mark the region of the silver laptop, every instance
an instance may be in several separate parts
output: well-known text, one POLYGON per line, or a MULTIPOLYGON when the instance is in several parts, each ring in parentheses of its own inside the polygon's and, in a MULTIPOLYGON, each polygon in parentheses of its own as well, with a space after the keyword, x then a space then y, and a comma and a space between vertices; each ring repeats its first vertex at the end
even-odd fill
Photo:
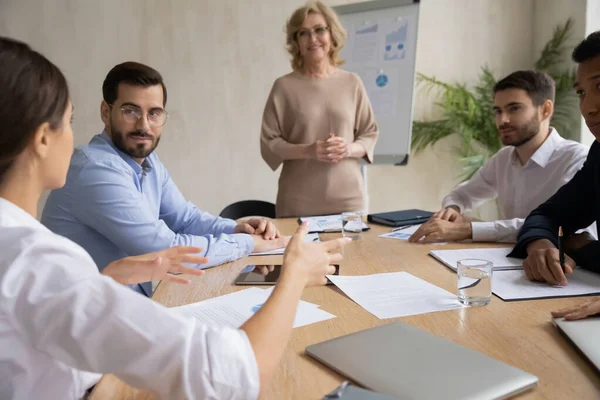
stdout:
POLYGON ((377 392, 393 395, 403 400, 452 399, 471 400, 503 399, 527 390, 536 385, 538 381, 537 377, 472 350, 401 322, 395 322, 362 331, 306 347, 306 353, 363 386, 377 392))
POLYGON ((562 318, 554 319, 553 322, 590 361, 600 372, 600 343, 598 339, 600 336, 600 317, 593 317, 575 321, 566 321, 562 318))

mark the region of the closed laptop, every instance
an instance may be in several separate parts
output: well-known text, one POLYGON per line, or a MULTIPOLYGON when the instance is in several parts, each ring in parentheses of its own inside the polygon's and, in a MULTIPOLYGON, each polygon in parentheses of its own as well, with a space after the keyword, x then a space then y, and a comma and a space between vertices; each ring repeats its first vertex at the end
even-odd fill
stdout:
POLYGON ((480 353, 401 322, 394 322, 306 347, 306 352, 314 358, 365 387, 374 391, 395 396, 402 399, 437 400, 442 399, 481 400, 504 399, 534 387, 539 379, 535 376, 480 353))
POLYGON ((600 317, 596 316, 580 320, 570 321, 559 318, 552 320, 559 329, 581 352, 600 372, 600 317))

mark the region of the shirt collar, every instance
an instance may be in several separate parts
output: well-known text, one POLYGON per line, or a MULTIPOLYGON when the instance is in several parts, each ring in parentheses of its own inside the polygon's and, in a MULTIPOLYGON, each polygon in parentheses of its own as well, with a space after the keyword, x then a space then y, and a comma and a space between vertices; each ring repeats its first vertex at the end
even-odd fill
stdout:
POLYGON ((558 143, 564 140, 553 127, 551 131, 546 140, 542 144, 536 151, 530 159, 541 167, 545 168, 557 147, 558 143))
MULTIPOLYGON (((564 140, 558 133, 555 128, 551 128, 550 134, 548 136, 542 144, 536 151, 525 165, 532 161, 541 167, 545 168, 558 145, 558 144, 564 140)), ((511 154, 513 163, 520 165, 520 162, 515 148, 513 148, 511 154)))
POLYGON ((21 208, 15 204, 1 197, 0 198, 0 217, 6 210, 6 214, 14 218, 18 221, 19 225, 30 226, 34 226, 38 227, 42 224, 31 215, 21 208))
POLYGON ((134 171, 139 175, 143 172, 150 172, 152 169, 152 163, 150 159, 150 156, 145 158, 141 165, 139 164, 128 155, 120 150, 116 147, 112 140, 104 130, 99 136, 100 139, 104 141, 111 146, 111 147, 127 164, 131 166, 134 171))

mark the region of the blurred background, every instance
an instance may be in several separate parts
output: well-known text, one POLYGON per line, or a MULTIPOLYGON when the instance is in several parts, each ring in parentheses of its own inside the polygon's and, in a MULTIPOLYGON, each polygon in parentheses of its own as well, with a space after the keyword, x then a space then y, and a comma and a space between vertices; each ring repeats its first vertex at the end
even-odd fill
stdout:
MULTIPOLYGON (((74 127, 76 145, 85 144, 103 128, 100 118, 101 83, 113 65, 129 60, 145 63, 160 71, 167 84, 169 117, 157 152, 183 194, 201 209, 217 214, 228 204, 245 199, 275 200, 279 171, 272 172, 261 159, 259 147, 260 127, 264 105, 274 80, 290 71, 284 32, 286 21, 294 9, 305 3, 300 0, 0 0, 0 34, 25 41, 60 67, 67 76, 76 109, 74 127)), ((572 46, 600 27, 600 0, 421 0, 416 67, 417 73, 472 90, 480 81, 483 66, 498 79, 515 70, 532 68, 541 57, 544 47, 556 37, 556 30, 571 21, 552 61, 554 70, 568 74, 573 65, 569 60, 572 46)), ((377 212, 416 207, 437 211, 444 195, 464 178, 460 150, 464 143, 460 131, 451 134, 411 156, 407 166, 368 166, 369 212, 377 212)), ((414 120, 429 121, 445 118, 444 109, 435 104, 442 100, 442 93, 420 83, 415 93, 414 120)), ((562 134, 589 145, 594 138, 581 123, 576 103, 564 106, 572 112, 566 116, 568 130, 562 134)), ((496 203, 490 202, 474 213, 482 219, 497 217, 496 203)), ((332 6, 354 2, 341 0, 324 1, 332 6)), ((481 147, 483 157, 490 151, 481 147)))

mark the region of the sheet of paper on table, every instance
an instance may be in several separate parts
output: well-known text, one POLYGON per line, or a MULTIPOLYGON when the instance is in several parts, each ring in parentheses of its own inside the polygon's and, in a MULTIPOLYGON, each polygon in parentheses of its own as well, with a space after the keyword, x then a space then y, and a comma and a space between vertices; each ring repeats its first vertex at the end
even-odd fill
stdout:
POLYGON ((394 272, 360 276, 342 276, 328 275, 329 279, 354 301, 372 314, 381 319, 401 317, 438 311, 450 310, 465 307, 458 302, 457 296, 406 272, 394 272))
MULTIPOLYGON (((171 308, 172 312, 189 317, 193 317, 206 324, 226 326, 234 328, 238 328, 246 322, 265 303, 272 292, 273 288, 266 289, 256 288, 255 287, 243 290, 195 303, 173 308, 171 308)), ((334 318, 337 316, 320 309, 318 305, 300 300, 293 326, 295 328, 334 318)))

